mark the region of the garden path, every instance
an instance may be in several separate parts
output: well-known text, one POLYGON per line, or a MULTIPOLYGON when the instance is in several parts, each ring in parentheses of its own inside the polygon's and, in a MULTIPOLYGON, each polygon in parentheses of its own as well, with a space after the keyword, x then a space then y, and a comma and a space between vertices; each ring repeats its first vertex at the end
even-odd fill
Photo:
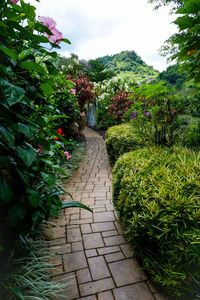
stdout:
MULTIPOLYGON (((93 209, 93 213, 79 208, 67 208, 57 221, 57 225, 51 233, 51 237, 55 243, 55 245, 59 245, 58 252, 60 254, 56 261, 57 265, 55 278, 62 279, 69 282, 69 276, 75 276, 75 280, 66 294, 66 299, 89 300, 162 300, 167 299, 157 292, 142 270, 140 268, 136 260, 132 256, 132 252, 129 245, 126 241, 116 213, 112 204, 112 177, 104 141, 102 137, 92 129, 86 128, 84 132, 87 144, 87 152, 79 168, 71 180, 67 182, 66 187, 67 191, 72 194, 73 200, 79 201, 93 209)), ((64 200, 70 200, 69 196, 64 198, 64 200)))

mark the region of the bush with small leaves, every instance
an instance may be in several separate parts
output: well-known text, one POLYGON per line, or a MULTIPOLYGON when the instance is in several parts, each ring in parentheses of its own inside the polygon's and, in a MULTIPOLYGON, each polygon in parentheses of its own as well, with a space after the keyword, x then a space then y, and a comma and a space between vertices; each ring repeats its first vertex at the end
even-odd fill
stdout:
POLYGON ((142 146, 141 141, 141 140, 137 134, 135 134, 132 128, 131 124, 126 123, 128 124, 123 124, 110 127, 107 131, 106 134, 106 146, 108 153, 109 159, 112 166, 119 157, 121 155, 134 149, 136 149, 142 146))
POLYGON ((153 281, 163 287, 171 294, 177 296, 183 295, 189 287, 195 295, 195 283, 192 278, 200 279, 199 272, 200 264, 199 260, 200 252, 199 242, 200 230, 200 154, 186 149, 182 147, 164 148, 153 147, 151 148, 144 148, 127 153, 120 157, 116 163, 113 172, 114 196, 114 203, 119 213, 127 239, 131 242, 135 254, 153 281))

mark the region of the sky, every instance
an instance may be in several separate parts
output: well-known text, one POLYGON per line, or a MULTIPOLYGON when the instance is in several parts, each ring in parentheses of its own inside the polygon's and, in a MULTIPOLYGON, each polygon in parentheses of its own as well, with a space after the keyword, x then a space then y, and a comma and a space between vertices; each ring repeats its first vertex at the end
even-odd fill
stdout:
POLYGON ((79 59, 93 59, 107 55, 112 55, 127 50, 134 50, 148 65, 152 65, 155 69, 161 71, 167 68, 166 58, 160 56, 158 50, 171 35, 177 32, 177 27, 171 22, 176 18, 169 14, 169 7, 161 7, 158 11, 153 9, 154 5, 148 3, 148 0, 62 0, 40 0, 39 3, 33 0, 26 1, 37 7, 36 12, 37 16, 44 16, 53 18, 57 24, 57 29, 63 33, 63 36, 71 41, 71 45, 61 42, 60 54, 69 58, 71 52, 78 55, 79 59))

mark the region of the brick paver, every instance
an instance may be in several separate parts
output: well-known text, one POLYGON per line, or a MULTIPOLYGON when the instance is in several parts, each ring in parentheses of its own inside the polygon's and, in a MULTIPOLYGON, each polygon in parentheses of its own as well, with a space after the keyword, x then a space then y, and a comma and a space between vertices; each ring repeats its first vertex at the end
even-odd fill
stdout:
MULTIPOLYGON (((124 237, 122 229, 112 203, 112 184, 111 171, 103 138, 92 129, 86 128, 84 131, 87 143, 87 152, 83 160, 81 165, 71 180, 66 183, 66 190, 73 196, 73 200, 81 202, 93 209, 93 213, 77 208, 66 209, 56 221, 56 225, 53 229, 50 236, 56 247, 54 247, 55 254, 59 255, 59 266, 55 277, 62 278, 69 278, 69 276, 74 276, 74 282, 71 286, 68 292, 64 293, 66 299, 73 300, 145 300, 166 299, 155 289, 153 285, 148 279, 133 256, 133 252, 124 237)), ((64 200, 72 200, 67 195, 64 200)))

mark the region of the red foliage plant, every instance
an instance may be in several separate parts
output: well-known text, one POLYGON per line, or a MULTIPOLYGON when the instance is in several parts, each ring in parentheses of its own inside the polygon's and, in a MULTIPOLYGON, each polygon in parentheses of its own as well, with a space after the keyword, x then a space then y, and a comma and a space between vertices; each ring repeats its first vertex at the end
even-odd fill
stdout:
POLYGON ((70 79, 72 80, 75 86, 77 101, 78 99, 79 106, 81 111, 84 111, 84 107, 86 103, 92 103, 94 100, 94 95, 93 90, 94 84, 89 81, 89 77, 88 79, 84 74, 79 74, 78 79, 72 79, 68 76, 68 79, 70 79))
POLYGON ((132 104, 133 104, 133 100, 129 99, 128 99, 131 95, 132 94, 122 90, 119 90, 118 95, 112 97, 111 100, 111 104, 109 107, 109 111, 110 115, 112 115, 116 121, 117 124, 120 124, 123 117, 126 111, 130 109, 132 104))

